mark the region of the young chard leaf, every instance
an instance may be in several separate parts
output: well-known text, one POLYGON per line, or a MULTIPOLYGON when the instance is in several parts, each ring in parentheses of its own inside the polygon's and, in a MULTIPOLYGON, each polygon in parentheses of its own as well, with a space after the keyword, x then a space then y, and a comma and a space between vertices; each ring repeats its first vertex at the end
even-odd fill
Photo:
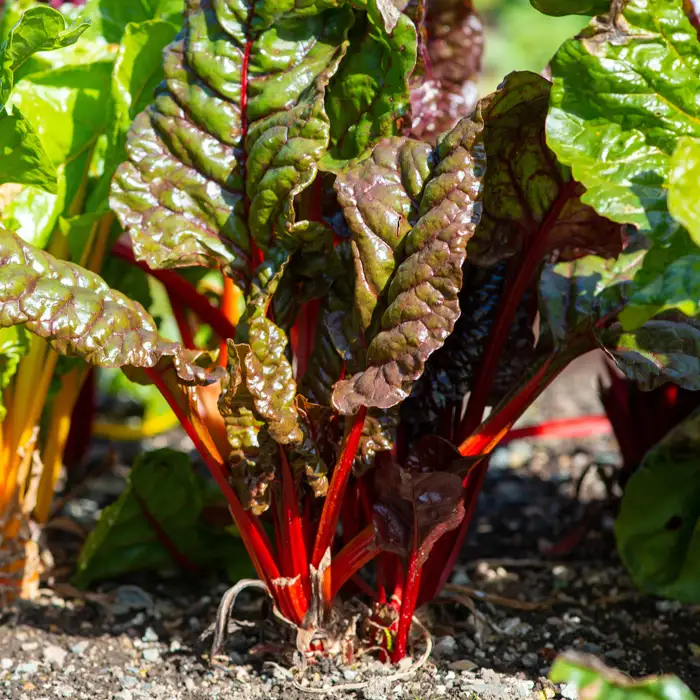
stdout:
POLYGON ((403 259, 397 267, 386 294, 387 307, 382 316, 380 330, 368 346, 366 357, 366 369, 336 384, 332 400, 336 409, 342 413, 353 413, 361 406, 390 408, 409 396, 414 381, 421 375, 426 359, 441 346, 452 331, 459 314, 458 294, 462 283, 461 268, 466 256, 466 245, 478 221, 482 179, 484 172, 484 157, 479 126, 466 119, 443 139, 437 150, 437 164, 430 179, 424 188, 418 212, 418 220, 403 242, 403 259))
POLYGON ((154 268, 214 264, 246 276, 256 247, 264 251, 271 245, 275 228, 286 231, 293 221, 293 197, 309 185, 317 173, 317 163, 328 145, 329 127, 323 104, 325 89, 345 50, 345 35, 352 21, 352 11, 343 8, 321 14, 315 5, 306 6, 303 17, 278 17, 285 13, 273 2, 256 2, 245 16, 231 0, 188 0, 184 30, 165 52, 165 81, 157 91, 153 104, 134 121, 127 143, 129 160, 117 170, 110 203, 132 239, 136 255, 154 268))
POLYGON ((550 114, 547 120, 547 142, 561 162, 572 167, 574 177, 588 189, 581 199, 607 218, 623 223, 632 223, 661 241, 678 226, 667 210, 665 185, 671 166, 671 156, 682 135, 700 137, 700 105, 696 98, 700 88, 700 46, 696 31, 684 13, 682 0, 615 0, 609 15, 598 18, 577 38, 565 42, 552 61, 553 83, 550 114))
POLYGON ((179 344, 160 338, 155 322, 140 305, 108 287, 100 277, 71 263, 64 262, 28 244, 11 232, 0 228, 0 327, 6 328, 22 324, 29 331, 47 340, 59 354, 81 357, 90 364, 106 367, 153 367, 163 361, 172 362, 180 378, 188 382, 207 382, 206 372, 195 364, 179 344))
POLYGON ((671 215, 684 226, 695 243, 700 247, 700 202, 697 196, 697 188, 700 181, 700 139, 695 139, 685 137, 679 140, 671 160, 668 187, 668 205, 671 215))
POLYGON ((185 6, 185 0, 89 0, 86 6, 86 15, 93 18, 93 26, 88 34, 103 37, 108 42, 114 44, 120 44, 129 23, 138 24, 152 20, 164 20, 180 26, 185 6))
POLYGON ((401 468, 388 455, 386 462, 376 473, 377 500, 373 510, 373 520, 376 536, 383 549, 407 558, 415 547, 420 567, 424 564, 437 540, 444 534, 458 527, 465 515, 465 509, 462 496, 462 477, 455 471, 449 471, 460 464, 461 457, 457 449, 448 442, 436 436, 426 436, 413 447, 407 458, 405 468, 401 468))

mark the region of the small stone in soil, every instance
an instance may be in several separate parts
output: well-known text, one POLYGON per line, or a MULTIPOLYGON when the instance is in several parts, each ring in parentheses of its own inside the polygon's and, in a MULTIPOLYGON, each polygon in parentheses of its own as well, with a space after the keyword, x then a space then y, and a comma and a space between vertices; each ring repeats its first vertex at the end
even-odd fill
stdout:
POLYGON ((154 663, 160 661, 160 653, 158 649, 152 648, 147 649, 143 650, 142 655, 145 661, 154 663))
POLYGON ((59 668, 62 668, 65 662, 68 652, 61 648, 55 645, 49 645, 43 649, 43 657, 45 661, 59 668))

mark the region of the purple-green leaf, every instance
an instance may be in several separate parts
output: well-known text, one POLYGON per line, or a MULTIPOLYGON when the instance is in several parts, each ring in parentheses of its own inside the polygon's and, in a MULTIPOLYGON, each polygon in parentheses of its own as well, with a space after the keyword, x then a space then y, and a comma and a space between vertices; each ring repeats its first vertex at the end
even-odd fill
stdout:
POLYGON ((298 17, 278 17, 295 12, 295 8, 284 9, 271 2, 256 3, 251 11, 242 11, 229 0, 189 0, 184 30, 164 51, 165 80, 157 90, 152 105, 135 119, 127 143, 128 161, 117 170, 110 203, 132 238, 136 255, 154 267, 217 265, 239 276, 248 276, 256 246, 264 251, 272 245, 275 230, 286 231, 294 222, 293 199, 315 179, 318 161, 328 145, 329 126, 323 103, 327 84, 345 51, 345 35, 353 19, 347 7, 318 14, 324 3, 308 4, 298 17))
POLYGON ((181 379, 188 382, 205 382, 211 378, 179 344, 162 338, 154 321, 141 305, 109 287, 99 276, 76 265, 62 261, 28 244, 11 232, 0 228, 0 328, 23 324, 27 330, 44 339, 60 354, 81 357, 88 363, 103 367, 153 368, 163 360, 172 363, 181 379))
POLYGON ((352 234, 351 242, 355 268, 355 307, 362 329, 366 331, 371 325, 376 309, 384 310, 379 304, 398 263, 403 257, 402 242, 417 220, 419 203, 425 183, 430 176, 433 165, 432 149, 426 144, 400 137, 395 137, 378 144, 368 159, 338 176, 335 184, 339 203, 352 234))
POLYGON ((422 373, 426 359, 446 341, 459 315, 459 293, 462 283, 461 268, 466 256, 467 241, 472 236, 479 217, 479 202, 485 162, 480 138, 481 127, 465 119, 441 142, 437 151, 437 163, 432 177, 425 186, 418 210, 418 220, 403 242, 403 259, 397 267, 386 293, 387 308, 382 315, 379 333, 372 340, 366 352, 366 369, 335 384, 332 404, 342 413, 353 413, 361 406, 389 408, 399 403, 410 394, 413 383, 422 373))

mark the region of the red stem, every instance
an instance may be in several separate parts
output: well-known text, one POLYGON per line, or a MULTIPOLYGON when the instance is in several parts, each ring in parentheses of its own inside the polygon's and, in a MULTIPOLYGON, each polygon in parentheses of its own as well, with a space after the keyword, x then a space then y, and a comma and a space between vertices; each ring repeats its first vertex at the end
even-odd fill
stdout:
POLYGON ((481 422, 483 415, 503 351, 518 308, 526 291, 538 269, 548 245, 548 237, 576 186, 573 180, 565 185, 541 225, 532 237, 524 258, 519 262, 515 276, 508 277, 501 294, 496 321, 489 334, 481 365, 478 370, 476 382, 468 400, 466 412, 456 434, 456 439, 459 443, 474 432, 481 422))
POLYGON ((211 326, 215 333, 221 338, 234 338, 236 329, 206 297, 198 292, 189 282, 175 272, 168 270, 154 270, 141 261, 135 259, 133 252, 129 247, 118 241, 112 251, 114 255, 138 267, 162 283, 168 292, 174 305, 180 304, 188 307, 205 323, 211 326))
POLYGON ((296 491, 291 471, 284 449, 280 444, 279 449, 282 477, 282 515, 281 530, 284 548, 288 556, 288 565, 292 568, 284 573, 291 578, 299 574, 302 588, 307 598, 310 594, 309 566, 301 519, 299 513, 296 491))
POLYGON ((152 368, 144 368, 147 375, 165 398, 205 463, 227 501, 236 525, 239 530, 245 546, 250 555, 259 577, 272 589, 272 581, 279 578, 280 574, 272 553, 272 546, 258 521, 251 518, 243 508, 238 498, 227 480, 224 463, 219 454, 209 449, 201 438, 190 419, 184 412, 158 371, 152 368))
POLYGON ((345 583, 357 572, 377 555, 380 551, 375 539, 374 525, 369 525, 352 539, 333 559, 331 565, 326 572, 324 584, 325 595, 326 599, 332 601, 345 583))
POLYGON ((347 435, 344 446, 333 473, 322 512, 312 557, 313 567, 318 568, 326 552, 331 546, 337 529, 341 507, 351 470, 358 448, 368 408, 362 405, 354 418, 350 430, 347 435))
POLYGON ((419 560, 418 550, 415 546, 412 551, 401 603, 401 609, 395 646, 392 656, 392 663, 399 663, 406 655, 409 634, 419 595, 422 570, 419 560))
POLYGON ((548 421, 537 425, 523 427, 511 430, 499 441, 501 446, 513 441, 528 438, 565 438, 572 439, 607 434, 613 430, 609 418, 604 415, 585 415, 583 416, 548 421))
MULTIPOLYGON (((237 320, 238 312, 236 307, 237 297, 235 284, 232 279, 224 276, 224 286, 220 309, 221 313, 234 328, 235 326, 234 319, 237 320)), ((226 367, 228 360, 227 343, 225 338, 221 338, 220 351, 218 365, 226 367)))

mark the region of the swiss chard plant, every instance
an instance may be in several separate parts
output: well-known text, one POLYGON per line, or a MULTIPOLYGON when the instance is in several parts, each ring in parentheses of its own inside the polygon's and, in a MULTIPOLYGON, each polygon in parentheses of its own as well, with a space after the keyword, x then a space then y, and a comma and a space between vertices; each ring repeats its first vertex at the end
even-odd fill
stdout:
MULTIPOLYGON (((147 270, 167 288, 178 320, 179 343, 165 338, 146 309, 90 271, 30 244, 8 226, 0 235, 0 325, 46 339, 53 350, 101 367, 122 367, 132 380, 155 385, 167 400, 220 487, 260 580, 281 616, 295 627, 300 651, 351 654, 358 644, 376 648, 396 663, 407 654, 415 609, 439 594, 460 553, 492 451, 525 410, 573 359, 602 347, 626 374, 647 390, 671 381, 688 390, 700 389, 700 327, 697 322, 696 229, 692 158, 700 138, 700 43, 681 0, 633 0, 608 2, 537 0, 537 9, 554 14, 601 12, 579 36, 566 42, 551 61, 551 80, 531 72, 510 73, 494 93, 475 100, 481 48, 480 19, 469 1, 408 2, 317 0, 295 5, 274 0, 187 0, 182 29, 162 51, 163 79, 129 128, 111 186, 110 206, 125 234, 114 248, 114 256, 147 270), (218 306, 193 286, 191 267, 216 269, 222 277, 218 306), (370 600, 366 624, 357 630, 343 614, 342 599, 356 593, 370 600)), ((214 652, 220 645, 229 609, 239 585, 222 603, 214 652)), ((126 82, 139 75, 133 64, 121 64, 126 82)))

